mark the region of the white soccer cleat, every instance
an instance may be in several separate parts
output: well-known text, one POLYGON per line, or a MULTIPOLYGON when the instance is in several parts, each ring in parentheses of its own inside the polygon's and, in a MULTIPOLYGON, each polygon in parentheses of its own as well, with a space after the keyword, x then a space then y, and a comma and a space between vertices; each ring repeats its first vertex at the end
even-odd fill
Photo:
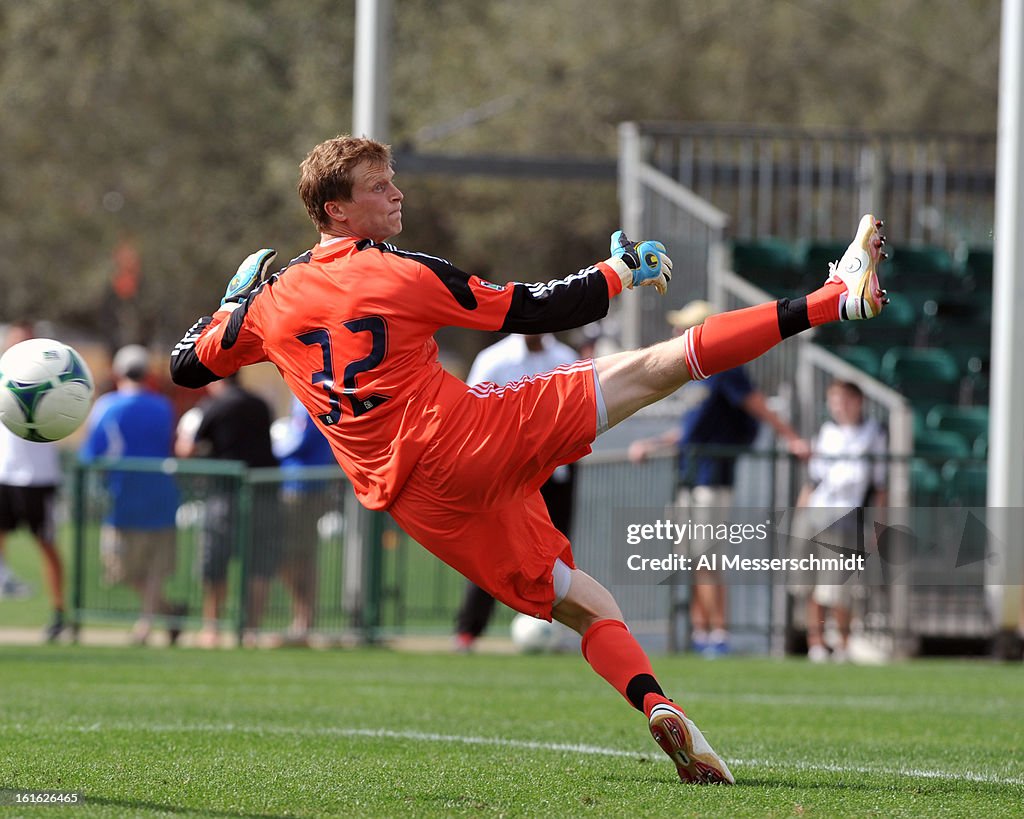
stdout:
POLYGON ((651 734, 660 747, 675 762, 680 780, 687 783, 704 784, 734 784, 735 780, 725 762, 715 752, 692 721, 679 709, 667 703, 660 703, 652 709, 649 721, 651 734))
POLYGON ((851 320, 868 319, 877 316, 888 301, 885 291, 881 289, 877 274, 877 266, 888 256, 882 249, 885 243, 885 238, 880 231, 884 223, 867 213, 861 218, 856 236, 840 260, 829 264, 829 276, 827 281, 836 281, 846 286, 846 292, 840 296, 839 315, 841 320, 851 320))

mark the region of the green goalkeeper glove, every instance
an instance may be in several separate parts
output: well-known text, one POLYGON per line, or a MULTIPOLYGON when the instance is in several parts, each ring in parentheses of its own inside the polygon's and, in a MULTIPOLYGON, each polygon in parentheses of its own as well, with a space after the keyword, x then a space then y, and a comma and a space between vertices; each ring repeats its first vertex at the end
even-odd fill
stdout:
POLYGON ((262 249, 251 254, 241 263, 236 272, 228 284, 221 302, 221 306, 231 302, 242 303, 250 293, 264 281, 268 268, 276 256, 276 251, 272 249, 262 249))

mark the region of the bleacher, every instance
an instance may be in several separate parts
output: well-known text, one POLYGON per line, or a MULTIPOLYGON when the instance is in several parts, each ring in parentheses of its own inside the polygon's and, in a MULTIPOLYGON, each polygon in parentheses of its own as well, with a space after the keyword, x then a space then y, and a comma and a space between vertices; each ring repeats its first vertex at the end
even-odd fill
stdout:
MULTIPOLYGON (((985 501, 985 460, 987 448, 993 257, 991 248, 966 247, 954 255, 939 246, 887 247, 890 257, 881 270, 891 301, 883 314, 869 323, 841 322, 819 328, 813 340, 860 370, 905 395, 914 412, 914 459, 911 470, 911 501, 916 505, 983 505, 985 501)), ((828 263, 842 257, 846 243, 816 242, 791 243, 775 238, 731 241, 733 272, 776 297, 794 297, 819 286, 827 273, 828 263)))
MULTIPOLYGON (((871 322, 838 322, 779 345, 749 365, 752 378, 804 435, 814 434, 826 416, 826 387, 834 377, 855 380, 865 392, 865 412, 882 424, 889 434, 889 499, 892 513, 905 509, 922 532, 949 532, 986 502, 987 417, 992 300, 996 143, 995 134, 904 133, 849 130, 658 122, 623 124, 620 128, 621 220, 631 234, 659 236, 673 252, 673 285, 666 300, 645 292, 617 312, 625 341, 631 346, 651 344, 664 338, 664 311, 704 297, 724 311, 750 307, 771 297, 801 295, 822 284, 830 262, 842 257, 852 229, 866 211, 884 216, 891 257, 881 272, 893 303, 871 322)), ((863 602, 863 623, 892 656, 910 656, 927 640, 989 639, 993 632, 992 607, 1000 580, 990 560, 958 566, 954 586, 948 566, 916 566, 911 579, 863 602)), ((796 497, 801 470, 782 458, 750 484, 786 504, 796 497)), ((1007 557, 1011 545, 1001 540, 990 544, 996 556, 1007 557)), ((771 623, 772 634, 792 624, 785 612, 771 623)), ((788 611, 781 598, 773 611, 788 611)))

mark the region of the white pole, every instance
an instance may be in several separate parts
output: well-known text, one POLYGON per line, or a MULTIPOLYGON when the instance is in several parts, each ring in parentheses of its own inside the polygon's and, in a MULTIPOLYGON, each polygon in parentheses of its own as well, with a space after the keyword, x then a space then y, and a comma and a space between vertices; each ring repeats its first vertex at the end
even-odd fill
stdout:
MULTIPOLYGON (((644 217, 643 192, 639 174, 642 161, 642 151, 640 131, 636 123, 624 122, 619 125, 618 132, 619 138, 618 181, 621 227, 628 237, 634 240, 645 230, 643 222, 644 217)), ((621 324, 619 341, 624 349, 630 350, 642 347, 642 300, 637 292, 632 298, 617 300, 621 324)))
POLYGON ((987 565, 987 580, 995 597, 996 626, 1003 631, 1017 624, 1020 607, 1020 583, 1024 578, 1020 533, 998 523, 1008 519, 1007 510, 1018 516, 1024 505, 1024 361, 1024 323, 1020 319, 1024 305, 1024 278, 1016 273, 1024 258, 1024 87, 1021 82, 1024 62, 1024 5, 1021 0, 1004 0, 1002 5, 994 255, 994 279, 988 505, 1001 553, 987 565))
POLYGON ((389 49, 391 10, 391 0, 357 0, 356 15, 353 111, 352 132, 353 136, 367 136, 383 142, 388 142, 389 104, 390 100, 389 81, 389 49))

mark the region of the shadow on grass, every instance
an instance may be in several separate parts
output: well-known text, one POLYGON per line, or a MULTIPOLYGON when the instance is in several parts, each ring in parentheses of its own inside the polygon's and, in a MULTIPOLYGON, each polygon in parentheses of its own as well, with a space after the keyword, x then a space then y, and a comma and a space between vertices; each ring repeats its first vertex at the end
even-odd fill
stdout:
POLYGON ((958 778, 918 777, 897 771, 889 772, 873 772, 869 781, 858 781, 852 778, 857 773, 822 772, 820 779, 808 779, 806 773, 794 775, 779 774, 771 777, 736 775, 736 786, 745 786, 761 788, 789 788, 795 790, 869 791, 890 792, 895 782, 899 782, 901 788, 907 792, 919 795, 972 794, 979 796, 995 796, 1008 793, 1017 786, 1011 783, 989 782, 958 778))
POLYGON ((795 790, 807 790, 826 789, 834 791, 848 790, 853 791, 876 791, 887 790, 891 787, 891 783, 868 782, 851 780, 847 781, 835 781, 836 774, 830 773, 828 779, 817 780, 783 775, 772 776, 772 778, 740 775, 736 775, 736 786, 779 789, 784 788, 795 790))
POLYGON ((292 819, 301 814, 244 813, 233 810, 217 810, 206 807, 192 807, 134 800, 120 800, 86 796, 84 803, 87 806, 96 805, 122 808, 126 811, 152 811, 156 813, 217 817, 240 817, 244 819, 292 819))

